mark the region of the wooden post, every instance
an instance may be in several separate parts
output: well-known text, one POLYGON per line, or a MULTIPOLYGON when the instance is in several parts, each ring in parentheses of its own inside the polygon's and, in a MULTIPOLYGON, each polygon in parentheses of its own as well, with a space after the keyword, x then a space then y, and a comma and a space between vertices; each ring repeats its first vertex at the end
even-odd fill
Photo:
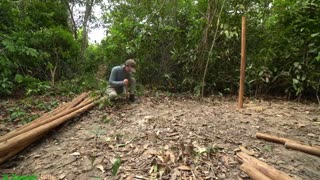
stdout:
POLYGON ((245 72, 245 68, 246 50, 246 17, 244 16, 242 16, 242 28, 241 45, 241 60, 240 75, 240 79, 239 96, 238 107, 241 108, 243 108, 243 104, 244 88, 245 72))

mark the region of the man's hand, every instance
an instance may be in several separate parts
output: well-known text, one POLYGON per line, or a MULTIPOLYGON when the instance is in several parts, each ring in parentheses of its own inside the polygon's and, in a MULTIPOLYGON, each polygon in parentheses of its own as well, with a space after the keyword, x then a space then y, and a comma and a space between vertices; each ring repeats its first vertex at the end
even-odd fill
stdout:
POLYGON ((124 79, 123 84, 124 82, 124 85, 128 87, 129 83, 128 79, 124 79))

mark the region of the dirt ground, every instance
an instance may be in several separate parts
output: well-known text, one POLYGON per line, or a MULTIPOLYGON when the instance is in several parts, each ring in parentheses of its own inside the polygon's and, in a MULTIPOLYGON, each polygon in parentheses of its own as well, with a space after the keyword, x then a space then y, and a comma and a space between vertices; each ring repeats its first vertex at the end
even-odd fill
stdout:
POLYGON ((288 138, 312 145, 320 146, 320 106, 313 104, 305 104, 276 100, 269 101, 257 100, 245 100, 245 108, 241 111, 237 109, 236 99, 228 98, 210 98, 200 101, 195 98, 182 96, 168 97, 163 95, 146 97, 141 97, 140 104, 127 104, 123 102, 118 102, 112 107, 107 107, 103 109, 96 107, 82 116, 69 121, 9 161, 0 166, 1 174, 13 173, 23 175, 51 176, 60 179, 175 179, 249 179, 247 175, 239 170, 240 164, 235 154, 245 148, 251 152, 257 158, 283 171, 295 179, 320 179, 320 157, 315 156, 287 149, 282 145, 264 141, 255 138, 255 132, 261 132, 288 138), (120 168, 116 176, 112 176, 112 164, 121 158, 120 168))

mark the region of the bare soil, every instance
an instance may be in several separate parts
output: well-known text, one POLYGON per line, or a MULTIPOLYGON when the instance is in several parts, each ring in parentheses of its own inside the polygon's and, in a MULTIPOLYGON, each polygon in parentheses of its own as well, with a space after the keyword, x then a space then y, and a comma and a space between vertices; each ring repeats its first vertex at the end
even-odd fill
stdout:
POLYGON ((235 154, 245 148, 253 153, 255 157, 283 171, 295 179, 320 179, 320 157, 310 155, 305 153, 287 149, 282 145, 264 141, 255 138, 255 132, 261 132, 288 138, 315 146, 320 146, 320 107, 315 104, 306 104, 277 100, 266 101, 260 100, 246 100, 244 110, 237 109, 236 100, 231 98, 210 98, 200 101, 192 97, 168 97, 160 94, 159 96, 143 96, 139 104, 127 104, 123 102, 117 102, 114 106, 101 109, 97 107, 79 117, 69 121, 49 134, 41 140, 7 162, 0 166, 0 174, 36 175, 43 178, 54 177, 58 179, 173 179, 249 179, 247 175, 239 170, 240 163, 235 154), (117 176, 112 176, 112 166, 116 159, 121 159, 121 164, 117 176))

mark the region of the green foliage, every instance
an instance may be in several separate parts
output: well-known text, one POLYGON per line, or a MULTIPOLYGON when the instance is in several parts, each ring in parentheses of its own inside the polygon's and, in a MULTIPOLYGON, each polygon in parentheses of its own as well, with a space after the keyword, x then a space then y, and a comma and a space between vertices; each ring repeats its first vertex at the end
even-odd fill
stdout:
POLYGON ((15 79, 16 84, 17 82, 18 87, 26 89, 26 95, 37 95, 42 94, 46 92, 51 88, 47 82, 41 81, 40 80, 28 75, 27 76, 23 76, 20 74, 16 74, 15 79))
POLYGON ((50 99, 50 101, 46 102, 43 101, 38 98, 31 97, 27 97, 14 103, 15 104, 8 105, 8 103, 4 104, 6 108, 8 116, 5 120, 12 123, 19 123, 26 124, 39 117, 39 113, 34 113, 34 111, 36 112, 43 111, 48 112, 52 110, 58 106, 59 102, 55 99, 50 99))
POLYGON ((90 131, 92 132, 90 133, 93 133, 97 138, 100 137, 100 136, 105 134, 107 132, 105 130, 100 128, 101 127, 96 126, 92 128, 94 129, 90 131))
POLYGON ((24 117, 27 113, 21 108, 17 106, 15 107, 8 108, 8 109, 10 116, 9 121, 13 122, 16 121, 17 121, 24 117))
POLYGON ((121 165, 121 158, 119 157, 118 156, 112 165, 112 175, 115 176, 116 176, 119 169, 121 165))
POLYGON ((139 65, 137 76, 138 81, 148 85, 173 92, 180 91, 187 91, 196 94, 200 94, 201 81, 206 61, 209 57, 208 73, 205 81, 206 93, 231 94, 238 92, 239 75, 241 20, 242 14, 247 16, 247 67, 246 90, 251 95, 271 94, 278 95, 287 95, 293 97, 304 95, 311 96, 318 92, 320 75, 318 71, 320 59, 319 47, 320 31, 318 24, 319 20, 319 2, 314 0, 302 1, 293 1, 273 0, 262 1, 258 0, 241 2, 233 0, 229 1, 218 0, 212 1, 204 0, 198 1, 184 0, 168 1, 163 0, 155 2, 141 1, 125 1, 121 3, 114 1, 103 17, 109 30, 105 40, 95 49, 96 55, 91 57, 96 61, 108 64, 108 68, 122 63, 128 58, 135 58, 139 65), (226 3, 223 9, 219 23, 217 13, 224 1, 226 3), (217 29, 217 35, 214 43, 215 31, 217 29), (209 47, 213 47, 211 52, 209 47))
POLYGON ((88 73, 71 79, 63 80, 59 81, 56 85, 55 90, 56 88, 57 93, 64 94, 78 94, 82 92, 90 90, 94 90, 98 92, 100 94, 105 91, 106 85, 106 81, 99 80, 94 74, 90 73, 88 73))
POLYGON ((37 93, 46 89, 46 85, 37 82, 39 87, 34 87, 35 81, 26 80, 26 78, 37 79, 42 81, 55 79, 56 80, 62 76, 71 76, 75 71, 78 64, 76 61, 79 50, 79 46, 73 38, 71 33, 68 29, 68 13, 64 3, 61 1, 50 0, 46 1, 36 0, 26 1, 28 0, 16 1, 5 0, 0 3, 0 10, 1 14, 0 21, 0 69, 0 80, 1 84, 0 91, 0 95, 7 95, 18 89, 22 89, 32 85, 32 88, 26 89, 28 94, 37 93), (19 83, 14 80, 17 73, 22 77, 26 77, 19 83), (53 75, 49 64, 57 66, 57 72, 53 75), (27 85, 30 81, 31 85, 27 85))

